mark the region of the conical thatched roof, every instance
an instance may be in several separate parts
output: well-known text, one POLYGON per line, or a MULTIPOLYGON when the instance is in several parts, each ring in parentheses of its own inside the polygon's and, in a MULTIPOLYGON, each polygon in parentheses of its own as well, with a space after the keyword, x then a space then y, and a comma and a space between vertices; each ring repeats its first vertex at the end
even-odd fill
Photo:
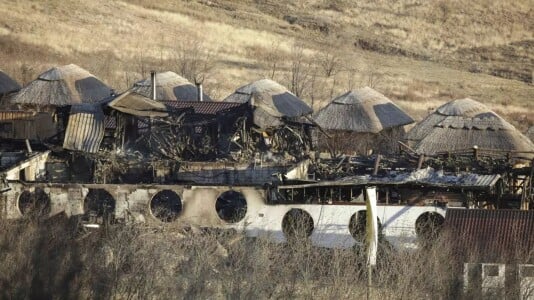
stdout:
POLYGON ((369 87, 365 87, 357 90, 350 91, 336 98, 329 104, 323 108, 314 115, 315 122, 324 129, 348 131, 367 133, 377 133, 385 129, 402 126, 413 123, 414 120, 390 100, 380 93, 369 87))
POLYGON ((227 102, 250 103, 255 107, 254 116, 254 123, 263 128, 281 125, 281 118, 286 118, 295 119, 299 117, 311 114, 313 111, 306 103, 297 97, 286 88, 274 81, 267 79, 262 79, 239 88, 232 94, 227 97, 223 101, 227 102))
MULTIPOLYGON (((186 79, 171 71, 166 71, 168 72, 156 73, 156 100, 187 101, 198 101, 198 88, 186 79)), ((134 84, 132 91, 147 97, 152 98, 152 85, 151 78, 149 77, 134 84)), ((210 97, 203 92, 203 101, 213 101, 210 97)))
POLYGON ((0 71, 0 96, 4 95, 17 91, 21 89, 21 86, 14 80, 1 70, 0 71))
POLYGON ((447 151, 471 149, 475 146, 481 149, 488 149, 508 151, 534 151, 534 144, 513 126, 497 114, 484 105, 474 100, 467 98, 452 101, 443 105, 417 125, 407 134, 408 139, 416 142, 414 149, 419 153, 430 154, 447 151))
POLYGON ((23 104, 31 104, 43 106, 62 106, 85 103, 97 103, 107 98, 112 94, 112 90, 99 79, 84 69, 74 64, 70 64, 65 66, 55 67, 43 73, 36 79, 19 91, 12 99, 12 103, 23 104))

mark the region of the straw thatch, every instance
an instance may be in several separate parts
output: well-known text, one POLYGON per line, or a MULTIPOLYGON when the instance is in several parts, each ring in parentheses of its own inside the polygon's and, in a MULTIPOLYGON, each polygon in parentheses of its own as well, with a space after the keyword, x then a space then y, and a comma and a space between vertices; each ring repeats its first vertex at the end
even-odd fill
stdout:
MULTIPOLYGON (((198 88, 186 79, 171 71, 166 71, 168 72, 156 73, 156 100, 179 101, 198 101, 198 88)), ((149 77, 134 84, 132 89, 134 92, 149 98, 152 98, 152 82, 150 77, 149 77)), ((210 97, 203 92, 203 101, 213 101, 210 97)))
POLYGON ((0 97, 19 90, 21 89, 21 86, 13 79, 1 70, 0 71, 0 97))
POLYGON ((526 133, 527 137, 529 137, 531 141, 533 141, 534 143, 534 126, 531 126, 526 133))
POLYGON ((390 100, 380 93, 369 87, 365 87, 357 90, 350 91, 336 98, 329 104, 316 113, 313 117, 316 123, 324 129, 331 130, 338 130, 365 133, 377 133, 385 129, 402 126, 413 123, 414 120, 390 100))
POLYGON ((232 94, 222 101, 228 102, 249 103, 254 107, 254 123, 261 128, 273 127, 281 125, 284 119, 298 120, 298 118, 313 113, 312 109, 303 101, 297 97, 286 88, 279 84, 269 79, 262 79, 239 88, 232 94))
POLYGON ((449 102, 440 107, 416 126, 408 133, 407 138, 415 143, 414 149, 420 153, 429 155, 441 152, 470 149, 476 146, 480 149, 487 149, 505 151, 534 151, 534 144, 513 126, 487 107, 479 102, 467 98, 449 102))
POLYGON ((404 137, 405 131, 403 126, 415 122, 412 118, 385 96, 371 88, 366 87, 356 90, 350 91, 334 99, 330 103, 315 114, 313 118, 317 124, 327 131, 329 138, 318 140, 318 149, 323 150, 329 150, 335 154, 344 153, 362 154, 377 153, 388 154, 395 153, 398 148, 397 142, 404 137))
POLYGON ((36 79, 19 91, 11 100, 12 103, 21 104, 30 104, 40 106, 65 106, 74 104, 89 103, 97 103, 107 98, 112 94, 112 90, 99 79, 84 69, 74 64, 59 67, 55 67, 43 73, 36 79))

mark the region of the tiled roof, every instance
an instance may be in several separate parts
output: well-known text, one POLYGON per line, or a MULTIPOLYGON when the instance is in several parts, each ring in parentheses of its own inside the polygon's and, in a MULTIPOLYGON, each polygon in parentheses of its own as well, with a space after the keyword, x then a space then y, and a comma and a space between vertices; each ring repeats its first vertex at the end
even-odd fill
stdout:
POLYGON ((458 254, 463 253, 473 260, 475 259, 490 262, 507 261, 523 258, 530 255, 529 259, 534 259, 534 210, 496 210, 474 209, 448 209, 446 215, 444 228, 452 240, 451 242, 458 254))

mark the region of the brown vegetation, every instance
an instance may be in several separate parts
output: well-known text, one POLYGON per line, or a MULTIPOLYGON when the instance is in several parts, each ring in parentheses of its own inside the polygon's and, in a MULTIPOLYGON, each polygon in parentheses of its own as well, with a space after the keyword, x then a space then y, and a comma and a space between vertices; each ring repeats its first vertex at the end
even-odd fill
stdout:
MULTIPOLYGON (((358 249, 326 249, 313 247, 306 239, 297 239, 288 244, 273 244, 261 239, 250 239, 234 232, 194 229, 184 230, 173 224, 155 228, 140 226, 112 226, 99 231, 88 232, 81 230, 75 218, 69 219, 60 215, 44 221, 26 219, 12 223, 2 220, 0 227, 3 233, 0 238, 0 298, 47 298, 136 299, 217 298, 224 297, 232 299, 269 298, 317 298, 356 299, 365 297, 367 280, 364 254, 358 249)), ((443 241, 436 242, 435 246, 424 246, 417 250, 404 251, 394 250, 383 243, 379 250, 378 264, 373 273, 372 299, 425 299, 429 297, 447 299, 458 298, 461 294, 461 259, 450 250, 450 244, 443 241)))
MULTIPOLYGON (((215 99, 224 97, 240 86, 263 77, 269 77, 288 87, 318 109, 334 97, 350 89, 369 85, 396 101, 419 120, 431 108, 453 99, 469 96, 496 108, 527 115, 533 108, 531 97, 534 88, 531 84, 533 64, 532 51, 532 12, 527 1, 516 1, 512 4, 505 1, 489 2, 482 0, 466 3, 459 1, 422 2, 407 0, 394 2, 306 1, 182 1, 157 1, 131 0, 124 2, 93 1, 61 3, 53 0, 39 2, 11 1, 0 3, 0 59, 4 62, 1 68, 21 82, 26 83, 51 66, 74 63, 86 68, 118 91, 123 91, 135 81, 145 77, 150 69, 175 72, 193 81, 204 81, 205 91, 215 99)), ((513 124, 524 130, 533 123, 528 119, 513 124)))

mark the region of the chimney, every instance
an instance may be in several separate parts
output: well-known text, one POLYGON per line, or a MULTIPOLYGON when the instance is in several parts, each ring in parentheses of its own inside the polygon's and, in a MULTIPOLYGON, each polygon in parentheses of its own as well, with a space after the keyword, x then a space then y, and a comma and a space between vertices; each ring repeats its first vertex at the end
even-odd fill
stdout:
POLYGON ((202 83, 197 82, 196 84, 197 88, 197 100, 200 102, 204 101, 203 100, 203 90, 202 83))
POLYGON ((152 100, 156 100, 156 71, 152 70, 151 73, 151 78, 152 96, 152 100))

